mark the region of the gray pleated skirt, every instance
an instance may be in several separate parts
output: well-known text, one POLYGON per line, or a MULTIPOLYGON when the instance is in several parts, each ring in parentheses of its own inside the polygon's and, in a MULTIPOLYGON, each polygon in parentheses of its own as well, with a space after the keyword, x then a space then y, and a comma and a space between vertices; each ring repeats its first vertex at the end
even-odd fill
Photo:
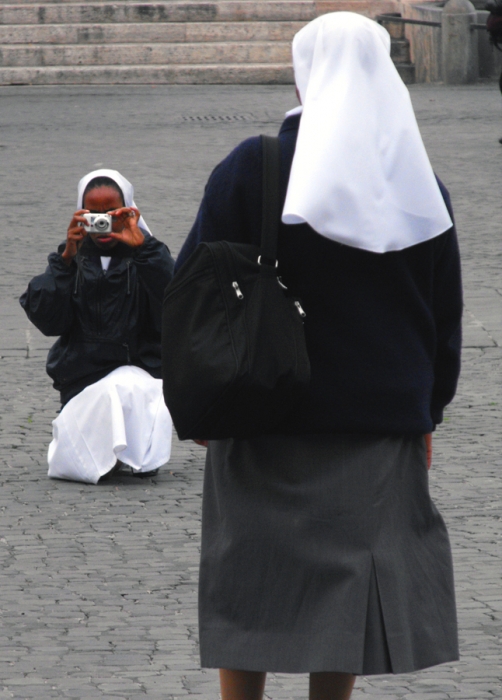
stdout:
POLYGON ((420 437, 383 437, 364 435, 306 435, 302 436, 268 436, 247 440, 222 440, 209 443, 204 485, 199 605, 201 662, 203 667, 279 672, 346 672, 361 675, 408 672, 459 658, 451 552, 446 527, 429 494, 424 438, 420 437))

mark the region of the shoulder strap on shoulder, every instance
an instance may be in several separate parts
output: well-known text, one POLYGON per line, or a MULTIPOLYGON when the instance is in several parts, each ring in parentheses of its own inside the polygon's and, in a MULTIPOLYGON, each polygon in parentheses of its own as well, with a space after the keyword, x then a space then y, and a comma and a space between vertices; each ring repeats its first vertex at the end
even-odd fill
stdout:
POLYGON ((280 218, 279 176, 280 172, 279 138, 261 135, 263 159, 262 194, 262 219, 261 242, 261 263, 275 266, 277 258, 278 229, 280 218))

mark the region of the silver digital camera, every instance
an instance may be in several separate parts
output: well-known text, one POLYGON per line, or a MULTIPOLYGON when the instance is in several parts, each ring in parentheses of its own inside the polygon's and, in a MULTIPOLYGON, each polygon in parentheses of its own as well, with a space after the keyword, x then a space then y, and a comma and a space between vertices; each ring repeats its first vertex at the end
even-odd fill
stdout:
POLYGON ((105 213, 86 213, 82 215, 87 221, 89 225, 84 225, 84 229, 89 233, 97 233, 102 234, 112 232, 112 215, 105 213))

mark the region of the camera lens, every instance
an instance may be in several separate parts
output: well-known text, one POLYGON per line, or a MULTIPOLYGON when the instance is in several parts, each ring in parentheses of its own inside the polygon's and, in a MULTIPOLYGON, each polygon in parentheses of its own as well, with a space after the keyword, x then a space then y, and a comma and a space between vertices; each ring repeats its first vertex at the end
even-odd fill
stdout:
POLYGON ((107 219, 103 217, 100 217, 95 220, 94 225, 95 229, 100 232, 107 231, 108 227, 108 223, 107 219))

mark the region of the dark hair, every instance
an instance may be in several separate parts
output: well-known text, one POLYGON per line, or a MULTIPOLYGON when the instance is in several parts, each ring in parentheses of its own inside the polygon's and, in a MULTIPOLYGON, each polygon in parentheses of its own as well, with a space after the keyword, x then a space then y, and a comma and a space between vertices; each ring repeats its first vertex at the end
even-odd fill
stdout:
POLYGON ((106 176, 98 176, 100 177, 93 178, 87 185, 83 193, 82 200, 82 207, 84 204, 85 198, 88 192, 94 189, 105 187, 109 187, 115 190, 120 196, 122 201, 122 205, 125 206, 125 201, 123 193, 121 189, 117 183, 112 179, 106 176))

